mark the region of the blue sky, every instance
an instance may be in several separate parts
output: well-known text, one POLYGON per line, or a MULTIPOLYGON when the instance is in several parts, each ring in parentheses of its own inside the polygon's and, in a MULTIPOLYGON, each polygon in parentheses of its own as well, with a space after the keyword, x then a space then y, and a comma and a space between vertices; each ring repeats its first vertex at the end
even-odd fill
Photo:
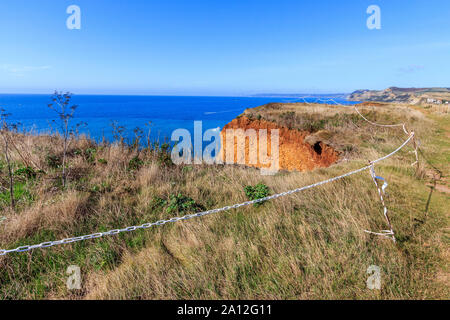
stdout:
POLYGON ((381 89, 391 86, 414 87, 431 86, 450 86, 450 1, 446 0, 375 0, 307 1, 229 0, 225 1, 207 0, 126 0, 1 0, 0 5, 0 93, 50 93, 55 89, 88 94, 228 95, 246 95, 258 93, 319 93, 350 92, 357 89, 381 89), (66 29, 66 8, 73 3, 81 8, 81 30, 66 29), (377 4, 381 9, 381 30, 369 30, 366 25, 368 5, 377 4))

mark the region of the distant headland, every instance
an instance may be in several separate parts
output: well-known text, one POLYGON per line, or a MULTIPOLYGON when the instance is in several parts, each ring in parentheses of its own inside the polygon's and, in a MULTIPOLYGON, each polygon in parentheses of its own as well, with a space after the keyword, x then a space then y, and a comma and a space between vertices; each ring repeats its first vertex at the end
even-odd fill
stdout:
POLYGON ((347 97, 348 100, 353 101, 373 101, 393 103, 403 103, 419 105, 420 104, 450 104, 450 88, 407 88, 391 87, 384 90, 359 90, 355 91, 347 97))

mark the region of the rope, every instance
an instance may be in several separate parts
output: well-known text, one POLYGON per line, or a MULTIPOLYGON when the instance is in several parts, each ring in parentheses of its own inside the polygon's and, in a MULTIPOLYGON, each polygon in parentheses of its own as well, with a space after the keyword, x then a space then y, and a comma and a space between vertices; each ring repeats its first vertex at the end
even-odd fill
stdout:
MULTIPOLYGON (((372 125, 380 127, 399 127, 401 126, 405 134, 407 135, 411 134, 407 131, 406 127, 406 123, 392 124, 381 124, 373 122, 368 119, 358 110, 356 106, 354 106, 355 111, 367 122, 372 125)), ((411 164, 411 166, 415 166, 415 164, 418 170, 419 166, 419 161, 418 152, 420 151, 419 146, 420 148, 420 141, 418 141, 414 136, 412 141, 414 150, 410 152, 415 154, 415 162, 411 164)), ((333 99, 332 98, 326 99, 316 98, 316 102, 318 101, 326 103, 333 102, 334 104, 338 106, 347 107, 347 106, 337 102, 333 99)), ((308 105, 312 105, 304 98, 306 97, 301 97, 297 100, 301 100, 308 105)), ((310 96, 306 96, 307 99, 310 96)))
POLYGON ((361 168, 320 182, 281 193, 254 200, 206 211, 187 215, 180 217, 174 217, 170 219, 157 221, 152 223, 147 223, 137 226, 132 226, 120 229, 115 229, 104 232, 100 232, 91 234, 54 241, 44 242, 39 244, 23 246, 8 250, 4 249, 0 249, 0 256, 15 252, 24 252, 39 248, 44 248, 75 242, 102 237, 108 235, 113 235, 125 232, 129 232, 141 229, 147 229, 154 226, 159 226, 171 222, 176 222, 202 216, 238 208, 278 198, 289 195, 326 184, 349 176, 372 168, 375 164, 384 160, 392 156, 398 152, 408 144, 414 136, 414 132, 411 132, 407 140, 404 141, 399 147, 389 154, 373 161, 367 166, 361 168))
MULTIPOLYGON (((382 127, 402 127, 403 130, 406 135, 409 135, 409 133, 406 129, 406 125, 405 123, 393 124, 380 124, 373 122, 368 119, 358 110, 356 106, 354 106, 355 111, 367 122, 375 126, 382 127)), ((338 106, 348 107, 348 105, 345 105, 341 103, 336 102, 333 98, 324 99, 320 98, 316 98, 311 96, 303 96, 305 97, 300 97, 295 100, 300 101, 304 101, 302 102, 308 105, 312 104, 305 99, 307 98, 311 98, 316 100, 313 102, 325 103, 325 104, 331 102, 338 106)), ((418 161, 418 157, 416 157, 417 162, 418 161)), ((413 165, 416 164, 415 162, 413 165)))
POLYGON ((396 241, 395 236, 395 234, 393 230, 388 213, 388 209, 387 208, 384 200, 385 190, 386 189, 388 185, 385 179, 382 177, 376 175, 375 170, 373 165, 371 165, 370 169, 370 173, 373 181, 377 188, 380 199, 383 206, 383 213, 388 225, 390 229, 388 230, 383 230, 379 233, 366 230, 363 230, 367 233, 369 233, 389 238, 391 238, 395 244, 396 241), (381 188, 380 187, 377 181, 378 180, 383 181, 383 184, 381 188))
POLYGON ((358 109, 357 109, 355 105, 354 108, 359 115, 366 121, 371 124, 375 126, 384 127, 402 127, 404 132, 408 135, 409 134, 407 130, 406 131, 405 123, 397 124, 381 124, 375 123, 369 120, 360 113, 358 109))

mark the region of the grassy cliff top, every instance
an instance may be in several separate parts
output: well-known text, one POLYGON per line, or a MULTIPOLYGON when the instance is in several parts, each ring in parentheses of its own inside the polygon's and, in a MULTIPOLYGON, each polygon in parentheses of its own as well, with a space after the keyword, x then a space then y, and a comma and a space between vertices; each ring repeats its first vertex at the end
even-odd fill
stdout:
MULTIPOLYGON (((377 145, 382 146, 386 149, 393 147, 406 138, 401 126, 391 129, 375 127, 364 120, 355 110, 354 106, 343 106, 320 104, 290 103, 271 103, 259 107, 248 109, 241 115, 254 120, 263 120, 270 121, 287 128, 307 132, 313 136, 323 137, 323 141, 338 151, 344 154, 345 158, 358 156, 355 152, 366 154, 377 145)), ((405 123, 407 129, 416 131, 418 135, 429 135, 429 129, 431 122, 422 112, 410 106, 384 104, 375 106, 357 106, 358 111, 371 121, 382 124, 398 124, 405 123)))
MULTIPOLYGON (((406 121, 410 129, 416 131, 421 142, 421 161, 418 170, 410 165, 415 159, 409 147, 376 166, 376 172, 388 181, 386 201, 397 237, 397 243, 364 233, 364 229, 378 231, 386 228, 378 193, 367 171, 326 185, 254 206, 250 206, 153 228, 22 253, 0 256, 0 299, 34 298, 173 299, 411 299, 448 298, 448 222, 449 195, 440 188, 430 189, 429 183, 445 186, 449 171, 449 116, 432 114, 405 108, 387 106, 381 109, 360 108, 372 120, 388 123, 406 121), (66 270, 69 265, 79 265, 82 273, 82 290, 69 291, 66 287, 66 270), (377 264, 382 270, 382 290, 366 289, 367 267, 377 264), (438 170, 445 176, 438 181, 438 170)), ((68 151, 68 182, 66 188, 61 187, 61 137, 55 136, 13 135, 14 191, 17 201, 16 212, 8 207, 8 173, 4 162, 0 162, 0 215, 7 219, 0 221, 0 248, 11 248, 150 222, 242 202, 259 193, 272 194, 300 187, 348 172, 392 151, 406 138, 402 130, 372 127, 357 117, 351 109, 321 105, 271 104, 246 111, 245 115, 255 119, 259 116, 299 130, 331 131, 334 143, 348 147, 349 158, 330 167, 307 172, 281 172, 274 176, 261 176, 259 170, 238 166, 214 165, 173 165, 164 148, 142 148, 115 143, 97 144, 83 137, 73 138, 68 151)))

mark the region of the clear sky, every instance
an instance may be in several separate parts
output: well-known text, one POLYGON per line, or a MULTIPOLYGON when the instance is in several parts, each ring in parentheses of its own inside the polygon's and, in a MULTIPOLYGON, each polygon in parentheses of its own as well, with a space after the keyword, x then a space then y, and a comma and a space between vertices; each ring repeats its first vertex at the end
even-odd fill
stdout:
POLYGON ((358 89, 383 89, 390 86, 414 87, 431 86, 450 86, 450 1, 446 0, 317 0, 313 1, 255 0, 47 0, 0 0, 0 93, 50 93, 55 89, 90 94, 247 95, 257 93, 326 93, 349 92, 358 89), (67 7, 74 4, 81 8, 81 30, 70 30, 66 27, 67 7), (377 4, 381 10, 381 30, 369 30, 366 25, 368 5, 377 4))

